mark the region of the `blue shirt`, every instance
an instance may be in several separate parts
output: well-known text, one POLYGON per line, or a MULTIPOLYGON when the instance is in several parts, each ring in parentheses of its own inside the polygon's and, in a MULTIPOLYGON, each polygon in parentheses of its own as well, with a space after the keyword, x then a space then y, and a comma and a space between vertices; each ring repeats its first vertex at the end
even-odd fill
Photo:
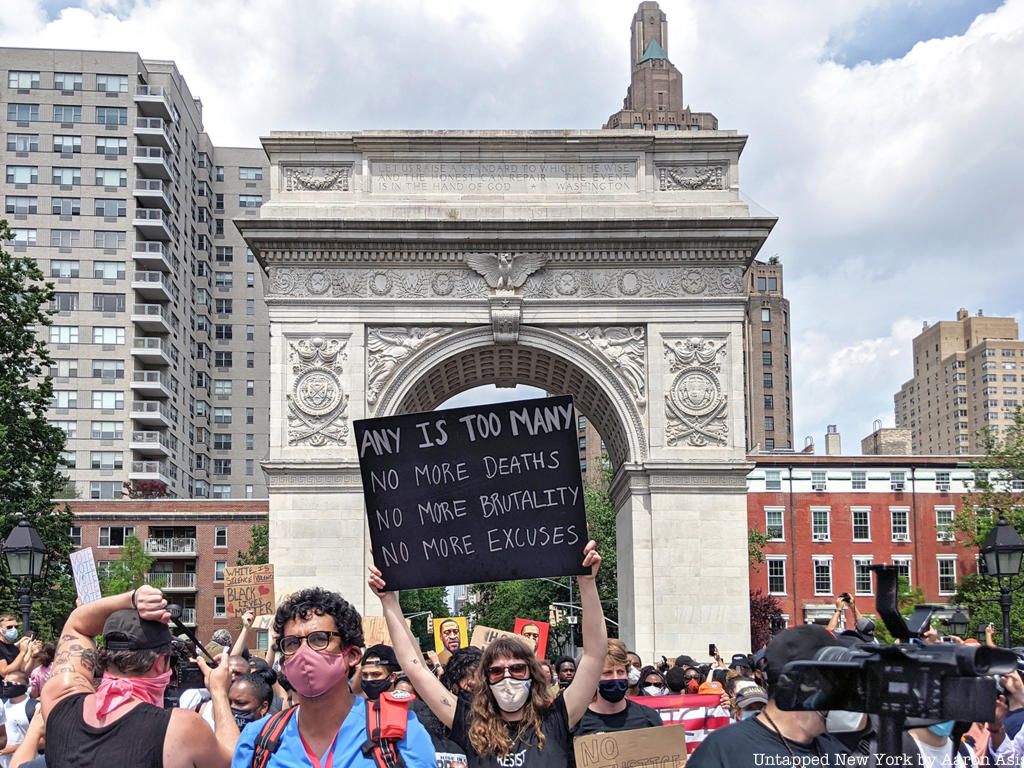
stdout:
MULTIPOLYGON (((366 723, 366 701, 361 697, 355 697, 352 708, 340 728, 334 752, 333 768, 374 768, 375 764, 372 758, 363 756, 361 748, 368 738, 366 723)), ((405 737, 396 745, 408 768, 435 768, 435 751, 428 733, 410 710, 405 737)), ((268 768, 308 768, 310 764, 299 734, 298 721, 301 716, 301 707, 298 713, 291 717, 284 731, 280 746, 268 763, 268 768)), ((264 718, 246 726, 239 736, 232 762, 232 768, 251 768, 255 743, 268 717, 264 718)), ((320 755, 321 761, 326 766, 325 755, 320 755)))

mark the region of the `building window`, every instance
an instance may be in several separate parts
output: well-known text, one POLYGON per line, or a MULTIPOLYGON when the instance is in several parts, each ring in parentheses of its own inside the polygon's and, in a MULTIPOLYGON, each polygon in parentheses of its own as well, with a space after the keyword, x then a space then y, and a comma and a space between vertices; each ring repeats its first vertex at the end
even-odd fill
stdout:
POLYGON ((99 547, 123 547, 126 537, 134 535, 134 527, 112 526, 104 526, 99 528, 99 547))
POLYGON ((786 594, 786 561, 784 557, 772 557, 766 557, 769 594, 778 595, 782 595, 786 594))
POLYGON ((229 246, 219 246, 215 248, 215 263, 228 264, 233 263, 233 247, 229 246))
POLYGON ((955 541, 955 535, 953 524, 955 508, 951 506, 935 507, 936 519, 937 541, 955 541))
POLYGON ((253 459, 245 459, 245 476, 253 476, 254 474, 255 463, 253 459))
POLYGON ((765 450, 775 450, 775 440, 772 438, 765 438, 765 450))
POLYGON ((12 70, 8 72, 9 77, 8 88, 24 90, 40 87, 40 72, 16 71, 12 70))
POLYGON ((7 115, 9 121, 26 122, 39 121, 39 104, 9 103, 7 115))
POLYGON ((79 330, 77 326, 51 326, 49 333, 50 343, 61 344, 69 344, 78 343, 79 339, 79 330))
POLYGON ((832 561, 831 557, 813 557, 814 587, 815 595, 832 595, 832 561))
POLYGON ((894 471, 890 473, 891 490, 895 492, 902 492, 905 487, 905 472, 901 471, 894 471))
POLYGON ((33 228, 15 228, 11 230, 11 241, 17 246, 34 246, 38 243, 37 236, 37 230, 33 228))
POLYGON ((908 588, 911 586, 911 566, 912 558, 908 556, 895 556, 891 558, 893 566, 896 568, 898 579, 906 579, 906 584, 908 588))
POLYGON ((772 340, 772 335, 770 329, 762 329, 761 333, 762 337, 762 343, 770 344, 772 340))
MULTIPOLYGON (((126 200, 120 199, 97 199, 95 202, 95 215, 110 218, 125 217, 127 210, 127 204, 126 200)), ((122 235, 122 246, 123 244, 123 232, 122 235)))
POLYGON ((246 396, 250 397, 254 396, 255 392, 255 380, 246 380, 246 396))
POLYGON ((246 316, 255 316, 255 299, 246 299, 246 316))
POLYGON ((127 138, 115 137, 97 137, 95 145, 95 153, 107 156, 126 156, 128 147, 127 138))
POLYGON ((870 508, 862 507, 851 508, 851 513, 854 541, 871 541, 870 524, 870 508))
POLYGON ((774 399, 773 395, 764 395, 764 410, 774 410, 774 399))
POLYGON ((53 151, 56 153, 81 153, 81 136, 59 135, 53 136, 53 151))
POLYGON ((92 408, 106 410, 116 410, 123 409, 124 405, 124 393, 120 392, 93 391, 92 396, 92 408))
POLYGON ((766 416, 764 420, 764 427, 766 432, 770 432, 774 431, 774 416, 766 416))
POLYGON ((774 385, 773 384, 773 373, 763 373, 763 389, 772 389, 774 385))
POLYGON ((218 368, 232 368, 233 360, 232 352, 228 351, 214 351, 214 365, 218 368))
POLYGON ((781 476, 781 471, 769 470, 765 472, 765 487, 767 491, 778 491, 782 489, 781 476))
POLYGON ((233 336, 232 326, 229 324, 215 324, 215 340, 231 340, 233 336))
POLYGON ((764 366, 772 366, 772 351, 762 351, 762 362, 764 366))
POLYGON ((53 197, 51 200, 51 212, 53 215, 66 216, 80 216, 81 198, 59 197, 53 197))
POLYGON ((892 541, 897 542, 906 542, 910 541, 909 528, 909 510, 906 508, 890 508, 892 541))
POLYGON ((812 541, 830 541, 830 507, 811 507, 812 523, 812 541))
POLYGON ((96 107, 96 123, 107 125, 127 125, 127 109, 123 107, 96 107))
MULTIPOLYGON (((53 110, 53 121, 57 123, 70 124, 82 122, 82 106, 60 105, 54 105, 53 110)), ((80 151, 81 137, 74 137, 78 139, 77 144, 79 153, 80 151)), ((58 137, 54 137, 55 146, 58 137)), ((70 149, 63 151, 73 151, 70 149)), ((56 146, 54 151, 57 151, 56 146)))
POLYGON ((851 473, 852 487, 853 490, 866 490, 867 485, 866 480, 866 471, 854 471, 851 473))
POLYGON ((254 498, 254 485, 250 484, 246 484, 244 490, 245 498, 250 499, 254 498))
POLYGON ((219 407, 214 409, 214 423, 219 424, 228 425, 232 423, 232 409, 229 407, 219 407))
POLYGON ((77 438, 77 422, 72 420, 58 420, 49 422, 50 426, 60 429, 65 433, 66 438, 71 439, 77 438))
POLYGON ((225 178, 224 170, 224 166, 215 166, 215 181, 219 182, 223 182, 225 178))
POLYGON ((211 488, 211 498, 216 499, 231 499, 231 486, 228 484, 214 484, 211 488))
POLYGON ((827 471, 815 470, 811 472, 811 478, 812 490, 817 491, 822 491, 826 490, 827 484, 827 471))
POLYGON ((82 545, 81 532, 81 526, 70 526, 69 531, 69 536, 72 546, 79 549, 82 545))
POLYGON ((262 195, 239 195, 239 208, 261 208, 263 201, 262 195))
POLYGON ((872 595, 873 591, 872 574, 869 568, 872 563, 872 557, 853 557, 854 573, 854 587, 856 595, 872 595))
POLYGON ((228 379, 216 379, 214 382, 214 386, 213 391, 216 396, 230 396, 232 393, 232 380, 228 379))
POLYGON ((57 378, 70 378, 78 376, 78 361, 75 359, 55 359, 50 367, 50 376, 57 378))
POLYGON ((771 310, 767 307, 763 307, 761 310, 761 318, 762 322, 771 322, 771 310))
POLYGON ((214 276, 214 285, 218 288, 229 289, 233 287, 233 276, 231 272, 225 272, 217 271, 214 276))
POLYGON ((93 440, 118 440, 123 439, 123 423, 115 421, 93 421, 91 424, 90 435, 93 440))
POLYGON ((69 186, 80 185, 81 181, 81 168, 74 168, 56 167, 52 169, 52 184, 64 186, 69 186))
POLYGON ((58 292, 54 294, 52 305, 55 310, 59 312, 68 312, 77 311, 79 307, 79 294, 72 292, 58 292))
POLYGON ((215 561, 214 566, 214 582, 224 582, 224 571, 227 565, 227 561, 215 561))
POLYGON ((125 329, 122 327, 94 327, 92 343, 106 345, 120 345, 125 343, 125 329))
POLYGON ((232 434, 215 433, 213 437, 213 446, 214 450, 232 450, 232 434))
POLYGON ((936 471, 936 490, 939 492, 950 492, 951 473, 947 471, 936 471))
POLYGON ((940 595, 951 595, 956 592, 957 582, 957 561, 956 556, 937 556, 938 574, 938 590, 940 595))
POLYGON ((239 167, 239 179, 242 180, 257 181, 263 179, 263 167, 239 167))
POLYGON ((123 379, 125 375, 125 363, 121 360, 94 360, 92 364, 92 378, 104 378, 123 379))
POLYGON ((90 455, 90 461, 91 469, 111 470, 123 468, 123 456, 122 452, 116 451, 93 451, 90 455))
POLYGON ((127 171, 115 169, 95 169, 95 185, 98 186, 114 188, 127 186, 127 171))
POLYGON ((246 283, 247 287, 255 287, 256 283, 255 278, 255 272, 246 272, 246 283))
POLYGON ((215 528, 215 537, 214 548, 227 548, 227 527, 223 526, 219 526, 215 528))
POLYGON ((122 486, 122 482, 118 481, 92 481, 90 484, 90 499, 115 499, 121 497, 122 486))
POLYGON ((101 92, 114 93, 128 93, 128 75, 102 74, 97 74, 96 79, 96 90, 101 92))
POLYGON ((37 182, 38 178, 38 170, 36 166, 7 166, 6 179, 8 183, 19 184, 33 184, 37 182))
POLYGON ((80 241, 80 231, 68 229, 52 229, 50 232, 50 247, 68 248, 77 247, 80 241))
POLYGON ((254 414, 255 408, 246 408, 245 410, 246 420, 246 424, 250 425, 254 423, 254 414))
POLYGON ((213 618, 226 618, 227 615, 225 605, 225 597, 222 595, 216 595, 214 598, 214 605, 213 618))
POLYGON ((52 408, 64 410, 77 408, 77 391, 54 390, 50 405, 52 408))
POLYGON ((765 507, 766 527, 766 536, 771 541, 784 541, 784 527, 783 523, 784 511, 784 507, 765 507))
POLYGON ((7 196, 5 200, 5 212, 9 214, 24 215, 37 213, 38 209, 38 198, 30 196, 7 196))
POLYGON ((83 77, 81 73, 74 73, 58 72, 54 74, 54 89, 62 91, 80 91, 83 87, 83 77))
POLYGON ((38 151, 39 147, 37 134, 8 134, 7 139, 7 150, 13 152, 31 152, 38 151))

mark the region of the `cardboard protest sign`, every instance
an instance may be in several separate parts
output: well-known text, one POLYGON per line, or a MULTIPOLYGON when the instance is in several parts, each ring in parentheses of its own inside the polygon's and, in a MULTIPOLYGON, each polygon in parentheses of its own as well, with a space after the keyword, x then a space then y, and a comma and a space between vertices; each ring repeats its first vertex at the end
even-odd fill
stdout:
POLYGON ((629 697, 632 701, 657 710, 665 725, 680 725, 685 727, 687 752, 691 752, 699 746, 709 732, 732 723, 729 711, 720 705, 720 694, 687 694, 683 695, 629 697))
POLYGON ((470 645, 477 648, 484 649, 492 642, 500 637, 505 637, 514 638, 521 642, 526 642, 525 638, 513 632, 509 632, 492 628, 477 624, 474 628, 471 639, 470 645))
POLYGON ((571 396, 564 396, 353 422, 374 558, 390 590, 581 574, 587 534, 577 434, 577 419, 571 396))
POLYGON ((90 547, 71 553, 70 558, 77 594, 83 604, 97 600, 102 597, 101 590, 92 549, 90 547))
POLYGON ((257 615, 275 614, 274 583, 274 568, 272 564, 245 566, 229 566, 224 568, 224 592, 227 615, 232 616, 241 616, 250 609, 257 615))
POLYGON ((514 627, 514 633, 523 637, 534 650, 538 658, 545 659, 549 632, 550 628, 548 622, 535 621, 516 617, 514 627))
POLYGON ((467 621, 467 617, 447 617, 434 620, 434 639, 435 651, 439 656, 446 651, 450 654, 469 645, 469 637, 467 621))
POLYGON ((619 768, 624 765, 635 766, 650 766, 660 768, 677 768, 687 763, 686 728, 680 724, 667 726, 599 733, 578 737, 573 741, 577 768, 619 768))
POLYGON ((363 616, 362 621, 364 640, 364 647, 369 647, 380 644, 392 645, 390 635, 387 627, 385 618, 382 616, 363 616))

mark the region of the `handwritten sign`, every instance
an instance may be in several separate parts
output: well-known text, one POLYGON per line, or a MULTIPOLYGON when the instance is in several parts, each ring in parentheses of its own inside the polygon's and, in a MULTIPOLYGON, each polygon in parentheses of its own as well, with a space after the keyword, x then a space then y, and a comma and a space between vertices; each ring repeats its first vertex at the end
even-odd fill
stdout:
POLYGON ((83 604, 100 599, 102 595, 93 554, 91 547, 71 553, 70 558, 77 594, 83 604))
POLYGON ((520 635, 513 633, 476 624, 471 638, 470 645, 482 650, 495 640, 502 637, 513 638, 522 643, 526 644, 526 639, 520 635))
POLYGON ((673 725, 593 734, 579 737, 573 741, 577 768, 620 768, 625 765, 655 768, 677 768, 686 764, 687 758, 685 725, 673 725))
POLYGON ((274 568, 272 564, 224 567, 224 591, 227 614, 231 616, 241 616, 250 609, 257 615, 275 614, 274 583, 274 568))
POLYGON ((570 396, 541 399, 357 421, 354 425, 374 559, 390 590, 580 574, 587 535, 578 446, 576 413, 570 396))

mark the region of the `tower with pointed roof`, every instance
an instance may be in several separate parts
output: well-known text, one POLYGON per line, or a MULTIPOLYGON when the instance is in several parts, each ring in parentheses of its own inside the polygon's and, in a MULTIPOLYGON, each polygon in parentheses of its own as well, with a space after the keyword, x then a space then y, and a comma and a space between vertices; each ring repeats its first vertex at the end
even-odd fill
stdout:
POLYGON ((653 0, 641 2, 633 18, 631 32, 631 82, 621 110, 610 116, 603 128, 639 128, 649 130, 718 130, 718 120, 713 114, 693 112, 683 103, 682 74, 668 59, 668 33, 666 15, 653 0))

